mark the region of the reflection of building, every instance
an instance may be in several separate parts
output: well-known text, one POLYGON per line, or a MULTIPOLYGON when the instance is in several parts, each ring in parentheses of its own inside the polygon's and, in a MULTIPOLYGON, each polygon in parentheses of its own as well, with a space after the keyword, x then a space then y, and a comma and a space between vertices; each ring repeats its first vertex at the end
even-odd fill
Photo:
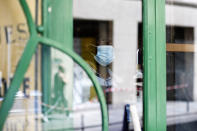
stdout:
MULTIPOLYGON (((112 88, 127 88, 131 89, 130 91, 112 92, 110 100, 112 104, 117 104, 129 102, 136 102, 136 86, 134 77, 136 73, 136 60, 137 48, 143 49, 142 38, 141 1, 127 0, 106 0, 95 1, 89 0, 76 1, 74 3, 75 33, 75 38, 93 37, 99 42, 94 45, 96 46, 100 45, 99 40, 103 39, 107 41, 112 41, 112 44, 115 50, 115 58, 112 64, 112 71, 119 76, 118 80, 113 77, 113 84, 112 88)), ((167 101, 173 101, 186 102, 188 101, 195 102, 197 97, 197 91, 196 84, 197 78, 195 74, 197 68, 194 42, 195 44, 197 38, 196 34, 197 22, 196 15, 197 17, 197 2, 194 0, 166 0, 166 20, 167 56, 167 101)), ((138 69, 142 69, 142 54, 138 53, 138 69)), ((173 110, 167 110, 167 113, 171 114, 173 110)), ((173 107, 173 103, 168 105, 173 107)), ((104 70, 97 70, 101 72, 104 70)))
MULTIPOLYGON (((81 1, 74 1, 74 7, 75 29, 76 27, 75 37, 90 37, 89 34, 95 37, 97 41, 96 46, 103 43, 99 41, 103 40, 107 42, 111 42, 114 48, 115 56, 114 62, 112 63, 113 79, 113 84, 112 88, 128 88, 130 91, 113 92, 111 96, 111 100, 110 100, 112 104, 117 104, 131 102, 136 102, 136 90, 134 85, 135 81, 134 77, 136 72, 136 57, 137 44, 138 24, 141 20, 141 1, 117 1, 111 0, 106 2, 105 0, 97 1, 93 1, 89 0, 81 1), (80 31, 84 29, 84 33, 80 36, 80 31), (77 28, 81 28, 81 30, 77 32, 77 28), (87 34, 87 36, 84 35, 87 34)), ((100 72, 104 72, 101 66, 100 68, 100 72)))
MULTIPOLYGON (((74 0, 74 48, 77 53, 81 55, 84 60, 96 71, 98 75, 105 79, 109 77, 110 73, 108 70, 112 70, 112 86, 103 86, 103 89, 106 93, 107 102, 113 105, 123 105, 127 103, 137 103, 142 105, 141 100, 137 101, 136 77, 141 79, 137 82, 142 82, 141 72, 136 70, 137 68, 143 72, 142 63, 143 65, 142 50, 143 46, 142 41, 142 14, 141 1, 135 0, 74 0), (94 56, 96 53, 96 46, 100 45, 111 45, 114 47, 115 57, 114 62, 106 67, 101 66, 95 61, 94 56)), ((195 45, 197 37, 196 33, 197 25, 197 2, 185 0, 176 0, 172 1, 168 0, 166 5, 167 43, 167 102, 168 109, 167 110, 167 115, 174 115, 177 117, 170 117, 167 124, 172 124, 191 121, 197 121, 195 115, 189 115, 180 119, 176 115, 191 113, 195 113, 196 111, 197 92, 196 83, 197 79, 196 75, 196 62, 195 45), (176 110, 177 107, 183 110, 176 110), (186 117, 188 121, 183 121, 186 117)), ((2 55, 7 51, 7 44, 4 29, 13 29, 13 37, 11 54, 13 54, 12 61, 11 73, 13 73, 17 62, 24 48, 26 39, 28 37, 21 11, 19 17, 10 21, 15 23, 8 23, 14 26, 8 27, 6 18, 3 24, 0 20, 0 57, 4 58, 0 64, 0 70, 6 70, 7 56, 2 55)), ((72 105, 72 99, 73 75, 73 62, 69 58, 55 50, 52 50, 52 60, 55 64, 55 58, 63 58, 63 62, 66 66, 68 72, 67 76, 70 80, 69 90, 65 94, 71 101, 69 105, 72 105)), ((30 89, 34 91, 34 63, 34 57, 33 61, 30 65, 27 75, 30 79, 30 89)), ((87 96, 83 96, 86 102, 89 95, 93 98, 95 98, 95 92, 90 89, 91 83, 86 91, 87 96)), ((57 65, 53 64, 52 76, 57 70, 57 65)), ((1 75, 7 79, 7 73, 3 71, 1 75)), ((137 88, 142 89, 140 83, 137 83, 137 88)), ((120 114, 117 120, 121 120, 120 114)), ((118 116, 116 111, 114 116, 118 116)), ((139 112, 143 113, 141 108, 139 112)), ((5 90, 1 89, 1 93, 5 90)))
MULTIPOLYGON (((136 66, 135 68, 136 58, 131 56, 136 56, 136 50, 138 41, 137 36, 139 29, 140 29, 138 25, 141 21, 141 1, 108 1, 107 5, 104 0, 96 2, 94 1, 74 1, 74 7, 75 29, 75 38, 82 37, 94 37, 98 39, 102 39, 111 40, 115 49, 115 55, 116 59, 114 60, 113 67, 114 74, 118 74, 126 81, 123 83, 119 83, 117 88, 126 87, 133 88, 134 81, 132 78, 135 74, 136 66), (121 63, 124 63, 124 70, 119 68, 121 63), (123 10, 118 10, 121 8, 123 10), (131 57, 133 59, 128 59, 131 57)), ((194 18, 195 14, 195 10, 190 7, 186 2, 178 0, 174 2, 175 6, 171 6, 169 1, 166 5, 166 22, 168 26, 167 31, 167 51, 172 52, 193 52, 195 48, 191 45, 194 44, 195 36, 194 32, 195 28, 195 20, 191 21, 187 19, 194 18), (170 34, 173 29, 174 33, 170 34), (181 12, 185 12, 184 16, 181 12), (172 45, 176 43, 180 45, 172 45), (172 19, 167 16, 172 16, 172 19), (172 28, 171 25, 176 25, 172 28), (183 9, 185 11, 178 11, 183 9), (173 9, 173 15, 168 13, 172 13, 173 9), (188 13, 192 10, 192 13, 188 13), (183 6, 186 5, 186 7, 183 6)), ((117 93, 113 93, 113 103, 119 102, 116 98, 117 93)), ((192 5, 195 3, 188 3, 192 5)), ((189 63, 188 61, 184 63, 189 63)), ((95 46, 99 44, 97 43, 95 46)), ((129 93, 127 97, 128 99, 129 93)), ((119 99, 121 102, 123 101, 119 99)))

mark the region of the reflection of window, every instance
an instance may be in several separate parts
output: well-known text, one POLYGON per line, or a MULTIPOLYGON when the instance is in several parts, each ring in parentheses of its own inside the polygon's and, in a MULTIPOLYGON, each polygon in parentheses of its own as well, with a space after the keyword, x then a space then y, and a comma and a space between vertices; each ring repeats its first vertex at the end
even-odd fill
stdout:
POLYGON ((174 52, 193 52, 194 50, 194 29, 191 27, 169 26, 167 26, 166 31, 166 40, 167 44, 166 47, 167 51, 174 52))
POLYGON ((192 96, 193 89, 193 85, 194 81, 193 77, 194 67, 194 30, 192 27, 168 26, 167 26, 166 30, 167 44, 166 43, 167 56, 167 100, 187 100, 185 101, 193 100, 193 94, 192 96))
MULTIPOLYGON (((112 71, 112 64, 107 65, 106 67, 99 64, 95 59, 95 57, 97 53, 97 46, 102 45, 111 45, 112 43, 112 22, 108 21, 85 20, 84 20, 83 20, 78 19, 74 20, 74 48, 75 52, 79 54, 92 68, 95 72, 101 85, 105 91, 106 88, 111 88, 111 86, 104 86, 105 82, 108 85, 112 82, 110 81, 109 83, 109 78, 111 78, 109 71, 109 70, 112 71)), ((96 95, 92 88, 90 90, 90 99, 97 96, 96 95)), ((106 93, 107 99, 109 102, 110 104, 111 102, 111 95, 110 93, 106 93)))
POLYGON ((166 41, 167 43, 176 44, 174 43, 179 44, 193 44, 194 40, 194 29, 192 27, 188 27, 174 26, 167 26, 166 29, 166 41))
POLYGON ((138 42, 137 57, 137 63, 136 61, 137 65, 137 70, 135 78, 136 78, 137 96, 141 98, 142 98, 142 91, 143 87, 142 89, 143 83, 143 44, 142 29, 142 23, 139 23, 138 26, 138 42))
POLYGON ((192 96, 194 84, 193 86, 194 81, 193 76, 194 76, 193 71, 194 73, 194 59, 193 61, 194 56, 193 53, 175 52, 168 52, 167 55, 167 86, 172 88, 166 88, 168 89, 167 98, 169 100, 193 100, 193 94, 192 96))

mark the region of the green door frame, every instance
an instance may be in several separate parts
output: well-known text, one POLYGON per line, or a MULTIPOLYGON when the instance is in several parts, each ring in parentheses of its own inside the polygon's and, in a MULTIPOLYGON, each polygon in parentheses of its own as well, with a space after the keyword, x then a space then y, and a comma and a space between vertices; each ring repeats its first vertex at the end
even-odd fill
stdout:
MULTIPOLYGON (((144 57, 144 127, 145 131, 166 131, 166 58, 165 25, 165 0, 143 0, 143 25, 144 57)), ((108 131, 108 117, 106 104, 104 95, 100 86, 94 74, 89 66, 82 58, 77 55, 70 49, 64 48, 63 44, 50 39, 46 36, 40 36, 36 30, 36 26, 33 21, 30 11, 25 0, 20 0, 21 5, 23 9, 27 21, 30 34, 30 38, 18 65, 12 81, 5 98, 4 99, 0 109, 0 130, 2 130, 6 119, 8 116, 9 111, 12 107, 14 100, 16 92, 17 92, 22 81, 25 73, 26 72, 32 57, 37 47, 38 43, 48 46, 53 47, 61 51, 71 57, 84 69, 92 81, 94 85, 96 91, 101 105, 102 117, 102 127, 103 131, 108 131)), ((45 2, 42 9, 46 11, 48 9, 45 2)), ((45 28, 46 18, 43 21, 43 26, 45 30, 45 28)), ((43 17, 46 17, 46 14, 43 14, 43 17)))
POLYGON ((144 101, 144 127, 145 131, 166 131, 166 39, 165 34, 166 36, 165 25, 165 0, 143 0, 143 42, 144 50, 143 48, 144 60, 144 101))

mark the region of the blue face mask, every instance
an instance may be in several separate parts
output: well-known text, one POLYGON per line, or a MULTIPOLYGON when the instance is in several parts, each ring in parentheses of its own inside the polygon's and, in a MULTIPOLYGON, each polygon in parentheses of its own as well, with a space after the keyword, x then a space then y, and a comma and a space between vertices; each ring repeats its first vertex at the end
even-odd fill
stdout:
POLYGON ((113 52, 113 47, 109 45, 100 45, 102 46, 98 46, 97 49, 97 54, 98 55, 94 56, 95 60, 101 65, 104 66, 110 65, 108 64, 112 63, 113 59, 114 59, 113 52))

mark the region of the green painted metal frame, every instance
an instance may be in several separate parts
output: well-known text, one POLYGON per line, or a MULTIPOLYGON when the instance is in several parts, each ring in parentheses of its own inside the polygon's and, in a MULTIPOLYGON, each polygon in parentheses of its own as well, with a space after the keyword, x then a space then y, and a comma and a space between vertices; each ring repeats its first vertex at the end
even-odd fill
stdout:
MULTIPOLYGON (((51 83, 51 51, 50 47, 46 46, 47 45, 42 45, 41 50, 41 72, 42 88, 42 102, 46 104, 50 104, 50 99, 51 83)), ((42 29, 45 29, 39 32, 43 33, 42 34, 42 36, 47 37, 48 29, 47 27, 49 26, 47 17, 48 15, 48 8, 47 10, 48 4, 48 0, 42 0, 42 29)), ((45 114, 48 108, 46 106, 42 105, 42 113, 45 114)))
POLYGON ((166 131, 166 53, 165 20, 165 0, 143 0, 143 28, 144 54, 144 108, 144 127, 145 131, 166 131))
POLYGON ((102 115, 102 130, 104 131, 108 131, 108 116, 106 103, 104 95, 102 90, 94 73, 86 62, 79 56, 72 51, 72 50, 64 48, 61 43, 57 42, 46 37, 40 36, 37 32, 35 23, 34 23, 28 6, 26 2, 26 0, 20 0, 20 3, 23 9, 27 21, 30 34, 30 37, 25 48, 22 56, 17 66, 13 79, 6 95, 2 103, 0 110, 0 117, 1 115, 0 122, 0 130, 3 130, 3 127, 7 117, 8 117, 9 112, 13 105, 15 96, 21 84, 24 77, 25 72, 26 72, 29 65, 32 57, 35 52, 38 45, 38 43, 52 47, 53 47, 61 51, 69 56, 81 66, 85 71, 90 78, 94 85, 100 104, 102 115))

